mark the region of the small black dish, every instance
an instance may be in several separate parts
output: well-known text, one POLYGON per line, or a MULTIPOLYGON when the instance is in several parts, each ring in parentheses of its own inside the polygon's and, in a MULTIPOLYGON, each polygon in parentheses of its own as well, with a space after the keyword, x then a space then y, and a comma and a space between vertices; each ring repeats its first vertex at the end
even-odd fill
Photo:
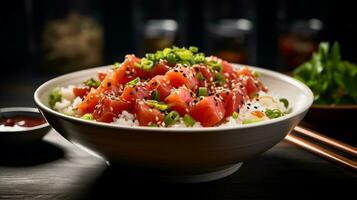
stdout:
MULTIPOLYGON (((6 126, 0 125, 0 144, 2 147, 6 146, 20 145, 27 145, 39 141, 50 131, 51 127, 45 120, 42 124, 30 127, 17 127, 12 128, 11 126, 6 126)), ((11 107, 7 108, 0 108, 0 119, 18 118, 23 117, 29 119, 44 120, 42 114, 36 108, 24 107, 11 107)))

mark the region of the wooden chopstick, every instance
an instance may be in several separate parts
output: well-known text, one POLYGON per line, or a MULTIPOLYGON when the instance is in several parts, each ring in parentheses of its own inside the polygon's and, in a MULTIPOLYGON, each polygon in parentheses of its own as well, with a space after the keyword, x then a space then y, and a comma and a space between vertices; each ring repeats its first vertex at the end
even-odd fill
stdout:
POLYGON ((290 132, 284 139, 288 141, 303 148, 304 149, 309 151, 319 156, 332 161, 336 163, 355 170, 357 169, 357 163, 354 161, 343 156, 337 154, 322 147, 317 145, 298 137, 293 135, 290 132))
POLYGON ((296 126, 294 129, 294 131, 314 139, 320 142, 339 150, 344 151, 344 152, 356 157, 357 155, 357 148, 354 147, 326 136, 324 136, 318 132, 307 129, 300 126, 296 126))

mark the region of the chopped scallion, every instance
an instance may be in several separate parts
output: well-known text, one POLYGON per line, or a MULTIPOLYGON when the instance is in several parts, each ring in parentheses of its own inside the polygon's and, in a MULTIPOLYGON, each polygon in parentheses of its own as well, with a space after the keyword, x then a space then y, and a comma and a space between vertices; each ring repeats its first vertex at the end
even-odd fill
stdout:
POLYGON ((282 116, 284 114, 278 109, 266 109, 265 113, 268 118, 272 119, 277 118, 282 116))
POLYGON ((57 102, 61 102, 62 100, 62 95, 59 88, 55 88, 50 94, 49 99, 49 104, 51 108, 53 108, 57 102))
POLYGON ((179 121, 179 117, 180 117, 179 113, 175 111, 172 111, 166 115, 164 119, 164 122, 166 126, 169 126, 174 124, 179 121))
POLYGON ((151 99, 158 101, 160 100, 160 92, 156 90, 153 90, 151 94, 151 99))
POLYGON ((278 100, 283 103, 286 109, 287 108, 289 107, 289 102, 286 98, 282 98, 278 100))
POLYGON ((183 121, 187 127, 192 127, 196 122, 190 115, 186 114, 185 114, 183 118, 183 121))
POLYGON ((197 72, 199 73, 196 73, 196 76, 199 81, 204 81, 205 79, 201 72, 197 72))
POLYGON ((189 49, 192 53, 197 53, 199 49, 198 48, 194 46, 190 46, 189 49))
POLYGON ((153 100, 148 100, 147 103, 148 105, 162 111, 165 111, 169 109, 169 106, 167 104, 161 103, 157 101, 153 100))
POLYGON ((146 71, 150 70, 154 65, 154 62, 151 60, 144 58, 142 58, 141 61, 140 68, 146 71))
POLYGON ((84 114, 81 118, 81 119, 90 120, 94 120, 93 115, 91 113, 88 113, 84 114))
POLYGON ((95 88, 99 87, 100 83, 100 81, 96 80, 92 78, 84 82, 84 84, 90 87, 94 87, 95 88))
POLYGON ((139 81, 140 83, 140 78, 138 77, 134 79, 127 83, 127 86, 135 86, 139 81))
POLYGON ((205 87, 199 87, 198 90, 198 96, 207 96, 208 94, 207 88, 205 87))
POLYGON ((261 118, 254 118, 252 119, 246 119, 242 121, 242 124, 247 124, 259 122, 264 120, 261 118))
POLYGON ((238 117, 238 113, 237 112, 233 112, 232 115, 233 119, 237 119, 238 117))

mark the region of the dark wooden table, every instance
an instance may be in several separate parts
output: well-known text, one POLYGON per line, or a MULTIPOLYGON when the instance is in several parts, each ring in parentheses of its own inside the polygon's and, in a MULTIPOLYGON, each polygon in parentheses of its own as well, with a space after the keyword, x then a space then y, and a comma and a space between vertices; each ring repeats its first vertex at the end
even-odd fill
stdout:
POLYGON ((169 184, 129 177, 117 169, 107 167, 104 161, 85 152, 64 139, 56 132, 52 130, 43 141, 33 145, 19 149, 2 149, 0 156, 0 199, 103 199, 103 197, 119 197, 123 199, 143 198, 148 199, 278 199, 320 197, 329 197, 336 195, 341 199, 346 199, 354 195, 357 184, 357 175, 353 172, 331 163, 313 155, 293 145, 283 141, 262 155, 245 162, 239 171, 230 176, 220 180, 201 184, 169 184))

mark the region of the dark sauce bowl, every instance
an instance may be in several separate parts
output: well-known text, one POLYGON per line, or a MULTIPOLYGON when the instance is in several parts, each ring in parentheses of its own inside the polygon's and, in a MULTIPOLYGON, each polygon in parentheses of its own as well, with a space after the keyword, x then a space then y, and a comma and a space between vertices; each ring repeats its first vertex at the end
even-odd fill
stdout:
POLYGON ((34 119, 30 121, 32 123, 37 120, 42 122, 38 125, 20 128, 9 126, 4 127, 4 126, 0 127, 0 143, 1 147, 7 146, 32 144, 33 143, 39 141, 50 131, 51 127, 44 119, 41 113, 36 108, 24 107, 10 107, 8 108, 0 108, 0 119, 10 119, 15 118, 17 119, 22 117, 26 119, 34 119))

